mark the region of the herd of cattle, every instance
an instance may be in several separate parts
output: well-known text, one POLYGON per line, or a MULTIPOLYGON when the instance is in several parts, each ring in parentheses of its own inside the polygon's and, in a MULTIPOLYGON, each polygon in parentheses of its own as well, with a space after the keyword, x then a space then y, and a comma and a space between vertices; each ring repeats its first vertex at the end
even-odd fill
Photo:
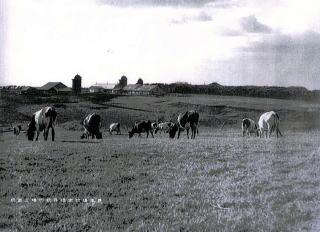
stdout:
MULTIPOLYGON (((179 114, 176 122, 164 122, 158 123, 149 121, 140 121, 135 123, 130 131, 128 131, 129 137, 131 139, 135 133, 141 136, 141 133, 146 133, 147 137, 149 136, 149 132, 153 138, 154 137, 153 133, 162 132, 168 133, 170 138, 174 139, 176 134, 178 131, 177 138, 179 139, 181 132, 186 130, 188 139, 189 137, 189 130, 191 130, 191 139, 194 139, 199 132, 198 128, 199 122, 199 112, 192 110, 179 114)), ((273 111, 262 113, 257 124, 254 120, 247 118, 242 119, 242 136, 249 136, 252 134, 261 138, 265 135, 266 138, 270 137, 272 132, 276 131, 276 136, 282 136, 279 127, 280 120, 278 114, 273 111)), ((57 113, 54 107, 46 107, 32 114, 31 122, 28 125, 27 134, 28 140, 34 140, 35 134, 38 141, 39 134, 43 131, 44 136, 44 140, 48 140, 49 131, 51 128, 52 141, 54 141, 55 135, 55 129, 54 129, 57 117, 57 113)), ((88 138, 102 139, 101 124, 101 118, 98 114, 94 113, 87 116, 83 121, 84 132, 81 136, 81 139, 88 138)), ((112 123, 109 127, 109 133, 116 132, 117 134, 121 134, 120 123, 112 123)), ((17 135, 21 132, 21 126, 14 127, 14 134, 17 135)))

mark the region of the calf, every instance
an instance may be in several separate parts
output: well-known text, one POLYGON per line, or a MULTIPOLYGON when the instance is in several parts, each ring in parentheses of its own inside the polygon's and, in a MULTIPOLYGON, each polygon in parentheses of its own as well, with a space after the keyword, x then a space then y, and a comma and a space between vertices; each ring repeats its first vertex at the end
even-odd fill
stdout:
POLYGON ((164 123, 159 123, 155 130, 155 135, 158 131, 168 133, 170 129, 174 124, 175 123, 169 122, 162 122, 164 123))
POLYGON ((14 135, 17 136, 19 135, 22 129, 21 125, 17 125, 19 126, 14 126, 13 129, 14 135))
POLYGON ((280 119, 278 115, 278 114, 273 111, 269 111, 271 112, 266 112, 261 115, 258 122, 259 129, 258 127, 260 138, 262 137, 264 133, 266 138, 271 137, 271 133, 274 131, 276 131, 276 133, 277 139, 279 135, 282 136, 282 134, 280 131, 279 127, 280 119))
POLYGON ((252 119, 248 118, 244 118, 242 121, 242 135, 245 136, 250 136, 251 132, 252 133, 256 134, 257 137, 259 135, 258 130, 257 124, 252 119))
POLYGON ((28 128, 27 133, 28 140, 32 141, 34 139, 35 133, 36 131, 37 133, 36 140, 38 140, 39 135, 42 130, 44 135, 44 140, 47 140, 49 132, 50 127, 51 129, 52 141, 54 141, 55 135, 55 131, 54 129, 57 116, 57 112, 56 112, 54 107, 44 107, 44 108, 34 113, 32 116, 31 122, 28 124, 28 128))
POLYGON ((101 118, 98 114, 94 113, 90 115, 89 115, 85 118, 83 122, 84 132, 81 137, 81 139, 85 138, 89 139, 90 135, 91 136, 93 140, 95 138, 99 139, 102 139, 102 133, 100 132, 101 124, 101 118))
POLYGON ((149 131, 151 134, 152 138, 154 137, 153 134, 152 124, 151 121, 139 121, 141 122, 136 122, 131 131, 127 132, 129 133, 129 138, 132 138, 135 133, 138 133, 140 138, 140 134, 144 132, 147 133, 147 139, 149 135, 149 131))
POLYGON ((111 124, 110 124, 109 128, 109 132, 112 136, 112 132, 114 132, 114 131, 118 133, 116 134, 121 134, 120 127, 120 123, 113 123, 111 124))

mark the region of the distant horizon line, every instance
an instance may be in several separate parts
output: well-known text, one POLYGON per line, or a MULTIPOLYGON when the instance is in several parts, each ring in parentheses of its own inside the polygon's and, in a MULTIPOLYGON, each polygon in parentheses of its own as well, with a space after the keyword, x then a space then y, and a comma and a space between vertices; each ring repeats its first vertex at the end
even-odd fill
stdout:
MULTIPOLYGON (((176 84, 182 84, 196 86, 209 86, 215 84, 219 85, 223 87, 268 87, 287 88, 303 88, 309 91, 320 91, 320 89, 310 89, 306 87, 302 86, 290 86, 270 85, 226 85, 220 84, 217 82, 213 82, 206 84, 207 83, 199 84, 193 84, 188 82, 178 81, 176 82, 166 83, 160 82, 146 83, 142 83, 146 85, 159 84, 167 85, 176 84)), ((43 86, 48 83, 56 82, 58 83, 62 83, 68 87, 68 88, 72 88, 72 85, 71 87, 65 84, 64 82, 60 81, 50 81, 52 82, 47 82, 43 85, 42 86, 22 85, 12 84, 4 85, 0 85, 2 87, 11 86, 30 87, 39 88, 43 86)), ((109 84, 109 85, 113 84, 115 85, 119 83, 108 83, 110 82, 103 83, 99 83, 95 82, 97 83, 92 84, 89 86, 81 86, 81 88, 89 88, 94 85, 105 84, 109 84)), ((138 84, 136 83, 127 83, 130 84, 138 84)))

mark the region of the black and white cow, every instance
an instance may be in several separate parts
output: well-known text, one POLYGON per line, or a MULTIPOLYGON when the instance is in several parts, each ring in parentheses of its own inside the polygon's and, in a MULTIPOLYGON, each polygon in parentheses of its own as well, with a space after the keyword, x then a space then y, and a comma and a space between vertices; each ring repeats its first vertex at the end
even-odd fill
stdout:
POLYGON ((170 129, 174 124, 175 123, 169 122, 162 122, 164 123, 159 123, 156 128, 155 130, 155 134, 157 134, 158 130, 160 133, 163 132, 168 133, 170 129))
POLYGON ((92 139, 96 138, 98 139, 102 139, 102 133, 100 132, 101 124, 101 118, 98 114, 94 113, 89 115, 83 121, 84 132, 81 137, 81 139, 87 138, 88 140, 91 135, 92 139))
POLYGON ((141 133, 147 133, 147 139, 149 135, 150 132, 153 139, 154 135, 153 137, 153 131, 152 122, 150 121, 139 121, 141 122, 136 122, 131 131, 127 132, 129 133, 129 138, 132 138, 135 133, 138 133, 140 138, 141 133))
POLYGON ((279 128, 280 120, 279 115, 273 111, 269 111, 271 112, 266 112, 261 115, 258 122, 259 129, 258 127, 260 138, 261 138, 265 132, 265 137, 268 138, 268 137, 270 138, 272 132, 275 131, 276 131, 276 133, 277 139, 279 135, 282 136, 282 134, 279 128))
POLYGON ((192 131, 191 138, 192 139, 194 139, 196 135, 197 132, 198 134, 199 113, 193 110, 189 111, 188 111, 183 114, 179 114, 178 118, 177 123, 174 124, 169 131, 169 136, 170 138, 174 138, 177 131, 178 131, 178 136, 177 138, 179 139, 181 131, 187 130, 187 136, 189 139, 189 128, 191 128, 191 133, 192 131))
POLYGON ((27 133, 28 140, 32 141, 35 136, 36 131, 37 133, 36 140, 38 140, 39 135, 41 131, 43 131, 44 139, 45 140, 47 140, 49 132, 50 127, 51 129, 52 141, 54 141, 55 135, 55 130, 54 128, 57 116, 57 113, 54 107, 44 107, 44 108, 34 113, 32 116, 31 122, 29 123, 27 133))
POLYGON ((242 121, 242 125, 241 123, 242 129, 242 135, 245 136, 250 136, 252 132, 253 133, 257 136, 259 135, 258 131, 258 127, 255 121, 249 118, 244 118, 242 121))
POLYGON ((110 124, 109 128, 109 132, 112 136, 112 132, 117 132, 117 134, 121 134, 120 127, 120 123, 113 123, 111 124, 110 124))

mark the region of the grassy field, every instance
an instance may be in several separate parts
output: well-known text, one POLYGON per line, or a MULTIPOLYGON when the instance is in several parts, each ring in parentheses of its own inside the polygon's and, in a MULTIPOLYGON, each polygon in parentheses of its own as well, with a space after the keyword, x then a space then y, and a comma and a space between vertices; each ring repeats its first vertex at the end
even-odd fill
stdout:
MULTIPOLYGON (((0 133, 0 231, 180 231, 320 231, 320 181, 319 176, 320 156, 319 103, 299 101, 230 97, 204 96, 189 96, 147 97, 119 97, 107 102, 94 103, 88 102, 67 102, 57 105, 58 116, 57 141, 43 142, 42 134, 38 142, 28 142, 24 134, 15 137, 11 132, 0 133), (135 119, 174 119, 177 113, 195 107, 200 113, 200 133, 195 140, 187 140, 184 133, 181 139, 170 140, 166 134, 156 135, 154 139, 136 138, 129 139, 125 131, 135 119), (285 136, 279 139, 242 138, 239 123, 243 116, 249 116, 256 119, 261 112, 272 109, 280 113, 282 131, 285 136), (95 111, 103 115, 104 133, 103 140, 80 140, 81 128, 79 123, 84 114, 95 111), (101 199, 102 203, 66 202, 30 202, 31 198, 55 198, 89 199, 101 199), (107 125, 114 120, 122 122, 124 135, 109 136, 105 131, 107 125), (29 202, 11 202, 12 198, 29 199, 29 202)), ((33 103, 28 105, 16 104, 0 116, 3 128, 10 120, 14 123, 26 123, 29 115, 43 105, 33 103), (10 119, 6 112, 16 112, 10 119)), ((2 100, 1 106, 8 104, 2 100)))
POLYGON ((77 140, 78 132, 72 132, 59 129, 57 142, 29 142, 22 136, 15 138, 11 135, 1 137, 1 199, 0 228, 5 231, 50 231, 54 230, 67 231, 149 230, 234 231, 320 231, 319 179, 320 153, 319 132, 315 131, 309 133, 291 132, 281 139, 242 138, 238 130, 207 130, 201 133, 196 140, 170 140, 163 134, 153 139, 139 138, 128 139, 127 135, 106 137, 101 141, 85 141, 77 140), (32 198, 64 198, 101 198, 102 203, 28 203, 10 203, 11 197, 32 198))

